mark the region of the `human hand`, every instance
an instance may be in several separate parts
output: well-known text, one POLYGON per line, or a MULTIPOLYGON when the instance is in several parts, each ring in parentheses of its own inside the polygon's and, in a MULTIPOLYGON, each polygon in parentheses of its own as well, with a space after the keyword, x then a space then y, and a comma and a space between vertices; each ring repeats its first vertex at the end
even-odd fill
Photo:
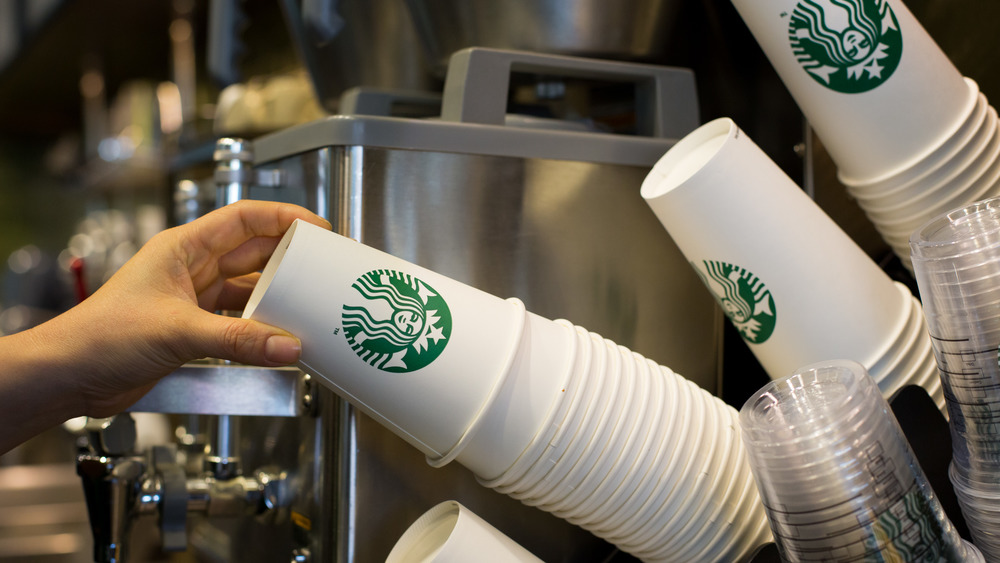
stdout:
POLYGON ((218 310, 242 310, 264 266, 291 222, 298 218, 330 229, 329 222, 295 205, 245 200, 210 213, 193 222, 161 232, 153 238, 105 284, 82 303, 57 318, 27 332, 39 349, 47 350, 56 367, 69 366, 60 383, 76 391, 79 413, 102 418, 122 411, 148 391, 158 380, 188 361, 206 357, 216 357, 250 365, 276 366, 294 363, 301 353, 301 342, 287 332, 258 322, 213 313, 218 310))

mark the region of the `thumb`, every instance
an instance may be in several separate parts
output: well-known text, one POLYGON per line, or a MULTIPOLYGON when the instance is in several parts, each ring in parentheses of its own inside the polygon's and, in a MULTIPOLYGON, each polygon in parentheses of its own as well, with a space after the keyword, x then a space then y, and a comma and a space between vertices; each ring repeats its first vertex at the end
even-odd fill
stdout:
POLYGON ((291 334, 278 328, 253 320, 223 316, 203 311, 198 316, 197 328, 191 336, 199 341, 195 346, 202 357, 214 357, 245 364, 269 367, 276 367, 295 363, 301 355, 301 342, 291 334))

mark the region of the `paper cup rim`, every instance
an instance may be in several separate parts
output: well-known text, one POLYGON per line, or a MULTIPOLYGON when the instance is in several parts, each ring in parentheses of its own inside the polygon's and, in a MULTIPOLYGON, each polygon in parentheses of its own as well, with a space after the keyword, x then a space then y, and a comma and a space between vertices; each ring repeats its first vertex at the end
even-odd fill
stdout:
POLYGON ((663 196, 697 176, 718 154, 728 140, 738 136, 740 130, 731 118, 721 117, 702 125, 677 142, 658 160, 642 182, 640 193, 644 199, 652 200, 663 196), (680 162, 686 162, 684 167, 677 166, 680 162))
POLYGON ((242 318, 247 319, 252 317, 278 272, 280 266, 291 245, 295 233, 300 224, 309 224, 301 219, 295 219, 283 235, 261 273, 243 311, 242 318))
POLYGON ((865 213, 873 223, 879 224, 883 228, 892 229, 920 223, 931 213, 936 214, 960 204, 978 200, 986 192, 993 189, 1000 174, 1000 130, 999 128, 990 143, 994 146, 981 168, 974 170, 968 169, 952 179, 919 194, 910 200, 883 210, 866 209, 865 213), (957 181, 965 172, 969 172, 970 176, 957 181))
MULTIPOLYGON (((428 540, 428 536, 439 530, 448 529, 448 536, 457 526, 459 514, 462 508, 461 504, 453 500, 447 500, 436 505, 429 509, 410 525, 397 541, 386 559, 386 563, 402 563, 410 550, 428 540)), ((442 542, 431 554, 439 553, 444 546, 442 542)))
POLYGON ((641 492, 645 492, 656 483, 656 470, 662 462, 666 449, 659 446, 671 431, 676 432, 678 427, 689 417, 674 416, 680 407, 685 414, 691 411, 680 404, 680 382, 659 376, 654 369, 653 362, 643 357, 642 361, 648 366, 650 381, 650 398, 653 402, 652 415, 642 428, 644 436, 638 444, 640 455, 622 479, 621 485, 613 490, 609 499, 604 505, 596 507, 592 513, 595 523, 593 527, 601 531, 603 538, 619 527, 631 515, 625 508, 631 502, 642 502, 642 500, 631 501, 641 492), (628 489, 622 489, 627 483, 628 489))
POLYGON ((627 409, 635 390, 637 381, 626 363, 621 351, 622 347, 607 338, 605 342, 609 349, 609 358, 615 355, 618 364, 616 394, 613 398, 608 399, 600 430, 592 435, 580 458, 564 479, 576 478, 577 485, 570 491, 549 504, 540 499, 546 511, 553 512, 571 512, 586 499, 579 496, 594 493, 596 488, 592 482, 602 474, 607 475, 617 459, 610 459, 609 450, 613 451, 613 444, 621 442, 620 435, 630 417, 627 409), (584 460, 590 460, 595 463, 587 464, 584 460))
POLYGON ((870 200, 866 202, 858 202, 873 221, 880 221, 888 224, 909 222, 910 217, 922 215, 936 206, 943 205, 950 199, 966 195, 984 181, 989 186, 990 172, 997 170, 1000 153, 1000 125, 995 117, 990 133, 973 160, 964 167, 953 170, 949 175, 929 185, 918 184, 911 187, 916 192, 908 195, 904 192, 900 198, 898 194, 892 194, 899 200, 889 205, 881 205, 870 200))
POLYGON ((620 421, 621 427, 611 436, 610 441, 622 443, 620 450, 611 461, 611 467, 596 478, 601 479, 590 489, 586 497, 569 506, 566 510, 566 518, 584 519, 591 514, 595 508, 602 505, 622 483, 623 478, 631 467, 631 463, 622 463, 624 457, 629 460, 628 453, 633 451, 635 442, 642 433, 639 431, 649 403, 648 395, 652 382, 650 378, 640 376, 638 363, 627 348, 619 346, 622 356, 631 366, 625 371, 630 372, 631 388, 630 395, 626 405, 628 410, 624 418, 620 421), (616 488, 608 490, 610 486, 616 488), (637 398, 639 404, 635 405, 637 398))
POLYGON ((590 438, 583 433, 590 430, 594 421, 601 418, 606 407, 603 396, 610 382, 604 376, 607 361, 608 349, 603 338, 590 332, 592 354, 589 373, 587 379, 591 384, 577 413, 579 417, 569 421, 565 429, 569 433, 565 439, 565 446, 554 448, 541 456, 536 462, 537 470, 528 472, 537 475, 537 480, 519 495, 526 504, 537 505, 559 487, 561 482, 573 469, 585 449, 590 438), (557 451, 557 456, 550 455, 557 451))
POLYGON ((489 393, 477 412, 473 420, 456 443, 451 449, 438 458, 427 457, 427 462, 431 467, 439 468, 453 461, 476 435, 484 419, 484 415, 494 405, 511 373, 514 362, 517 356, 527 320, 527 310, 522 301, 516 298, 510 298, 506 300, 519 310, 523 321, 517 324, 514 333, 511 346, 504 360, 501 376, 496 379, 489 393))
POLYGON ((905 173, 919 163, 931 156, 951 139, 954 135, 960 131, 962 126, 974 111, 979 99, 980 89, 976 81, 968 77, 963 77, 969 89, 969 98, 967 102, 968 108, 961 112, 961 117, 955 121, 951 127, 924 151, 905 162, 888 171, 868 179, 853 178, 838 171, 838 177, 842 183, 850 185, 868 185, 885 182, 905 173))
POLYGON ((540 430, 525 450, 512 466, 494 479, 483 479, 477 476, 479 484, 506 494, 512 494, 520 490, 535 464, 544 455, 550 441, 555 437, 578 405, 577 395, 584 391, 586 374, 591 360, 590 348, 591 342, 588 332, 564 319, 554 321, 572 331, 572 358, 563 383, 563 389, 573 389, 571 394, 562 394, 558 403, 547 413, 547 417, 540 430))
POLYGON ((914 297, 908 287, 897 281, 893 282, 897 289, 901 302, 898 308, 898 314, 892 325, 891 333, 867 358, 863 358, 863 364, 871 372, 871 367, 877 366, 887 354, 894 352, 899 348, 901 339, 913 315, 914 297))
POLYGON ((928 178, 946 175, 958 164, 965 163, 966 166, 973 163, 981 156, 982 150, 989 142, 993 135, 997 118, 996 109, 984 102, 982 112, 977 112, 978 116, 976 127, 972 129, 967 139, 945 158, 928 166, 919 173, 901 182, 876 185, 852 184, 842 178, 838 178, 847 189, 849 193, 861 202, 877 202, 889 197, 899 197, 927 183, 928 178), (973 144, 981 133, 985 136, 978 144, 973 144))

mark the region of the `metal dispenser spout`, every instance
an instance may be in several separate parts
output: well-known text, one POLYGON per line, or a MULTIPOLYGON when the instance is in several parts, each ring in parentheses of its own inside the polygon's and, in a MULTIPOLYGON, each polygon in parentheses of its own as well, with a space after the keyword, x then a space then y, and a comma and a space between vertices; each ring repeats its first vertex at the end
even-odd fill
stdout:
POLYGON ((225 517, 246 514, 261 514, 271 509, 290 506, 295 488, 289 475, 275 468, 259 469, 251 477, 238 474, 219 479, 209 471, 190 477, 186 475, 175 448, 168 446, 155 446, 145 456, 135 452, 135 430, 133 418, 127 413, 108 419, 90 419, 87 424, 89 449, 77 457, 77 472, 82 480, 94 541, 94 559, 96 563, 127 563, 128 557, 129 533, 134 522, 141 517, 158 516, 163 551, 184 551, 187 547, 187 518, 189 513, 201 513, 211 517, 225 517))
POLYGON ((126 414, 108 419, 90 419, 86 426, 90 450, 80 455, 77 461, 77 472, 82 480, 94 542, 94 560, 98 563, 122 563, 127 560, 127 536, 135 514, 135 501, 146 467, 142 458, 134 455, 135 433, 134 421, 130 415, 126 414))

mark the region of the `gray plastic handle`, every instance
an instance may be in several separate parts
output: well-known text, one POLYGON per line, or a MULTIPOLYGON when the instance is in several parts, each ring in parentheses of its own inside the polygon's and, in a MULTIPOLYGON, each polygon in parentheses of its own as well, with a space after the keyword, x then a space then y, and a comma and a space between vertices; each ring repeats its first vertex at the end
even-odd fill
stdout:
POLYGON ((636 117, 639 135, 678 139, 697 128, 700 121, 694 74, 690 69, 635 63, 618 62, 529 52, 473 47, 456 52, 450 59, 445 82, 441 118, 446 121, 498 125, 504 125, 511 72, 543 73, 558 76, 620 82, 633 82, 636 86, 636 117))

